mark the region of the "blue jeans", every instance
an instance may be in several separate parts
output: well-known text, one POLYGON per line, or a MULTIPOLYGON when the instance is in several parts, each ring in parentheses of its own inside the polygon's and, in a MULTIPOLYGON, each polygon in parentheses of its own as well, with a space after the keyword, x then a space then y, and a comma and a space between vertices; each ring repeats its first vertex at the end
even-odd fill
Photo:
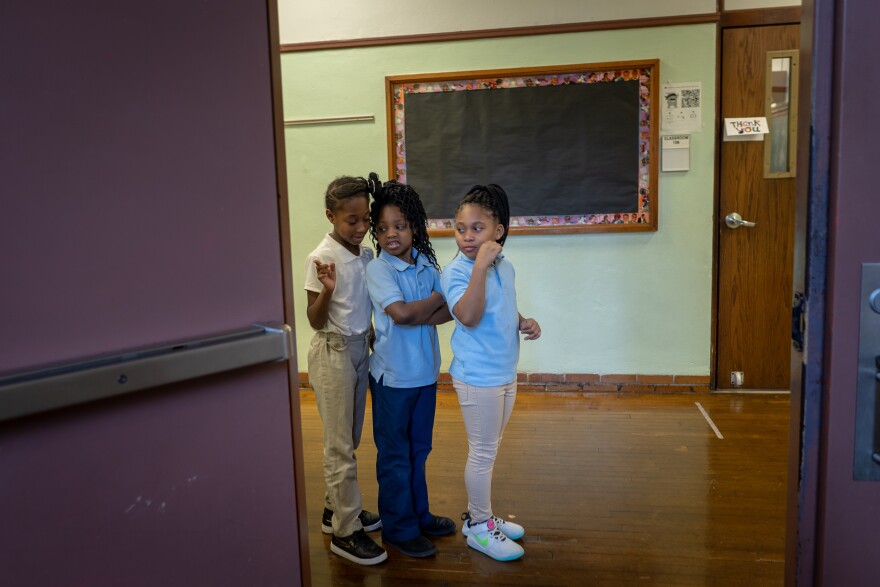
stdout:
POLYGON ((383 385, 384 376, 377 382, 370 374, 370 383, 373 411, 374 440, 377 447, 378 508, 383 524, 382 537, 390 541, 398 542, 414 538, 420 534, 420 525, 428 525, 432 520, 429 508, 425 468, 427 458, 432 448, 432 437, 436 403, 436 384, 412 388, 396 388, 383 385))

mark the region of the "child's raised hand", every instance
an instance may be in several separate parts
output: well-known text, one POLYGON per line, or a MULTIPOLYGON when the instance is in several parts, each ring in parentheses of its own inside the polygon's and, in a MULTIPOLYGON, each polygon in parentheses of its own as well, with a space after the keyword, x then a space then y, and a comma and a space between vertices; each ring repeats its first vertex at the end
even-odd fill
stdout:
POLYGON ((527 336, 525 336, 524 340, 534 340, 539 338, 541 334, 541 329, 539 324, 533 318, 521 318, 519 325, 519 331, 527 336))
POLYGON ((491 265, 502 250, 502 246, 495 241, 486 241, 480 246, 475 259, 475 264, 481 264, 487 268, 491 265))
POLYGON ((327 264, 322 263, 317 259, 314 260, 316 266, 317 276, 319 280, 326 289, 331 291, 335 289, 336 280, 335 263, 331 262, 327 264))

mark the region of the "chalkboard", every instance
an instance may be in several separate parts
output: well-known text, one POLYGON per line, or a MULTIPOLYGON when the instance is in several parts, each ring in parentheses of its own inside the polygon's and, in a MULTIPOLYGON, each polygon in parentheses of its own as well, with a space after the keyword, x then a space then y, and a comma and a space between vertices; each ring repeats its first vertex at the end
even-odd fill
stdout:
POLYGON ((654 61, 387 77, 390 176, 413 186, 424 202, 432 235, 451 235, 454 211, 460 199, 473 184, 497 183, 506 189, 511 203, 511 228, 513 232, 546 233, 629 231, 657 230, 656 162, 657 129, 651 115, 657 111, 658 61, 654 61))

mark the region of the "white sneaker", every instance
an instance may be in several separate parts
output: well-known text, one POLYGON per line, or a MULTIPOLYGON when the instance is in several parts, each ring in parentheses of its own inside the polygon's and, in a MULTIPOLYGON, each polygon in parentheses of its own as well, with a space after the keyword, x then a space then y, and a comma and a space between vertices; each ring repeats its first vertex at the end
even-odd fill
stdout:
POLYGON ((494 517, 482 523, 472 525, 469 521, 464 524, 466 528, 467 545, 499 561, 512 561, 523 556, 524 550, 521 546, 510 539, 495 525, 494 517))
MULTIPOLYGON (((523 537, 525 532, 524 528, 520 525, 509 521, 504 520, 493 515, 491 519, 492 519, 497 529, 499 529, 504 535, 513 540, 517 540, 523 537)), ((465 536, 468 536, 470 532, 469 527, 470 521, 470 517, 469 513, 465 513, 461 518, 465 521, 462 525, 462 531, 465 536)))

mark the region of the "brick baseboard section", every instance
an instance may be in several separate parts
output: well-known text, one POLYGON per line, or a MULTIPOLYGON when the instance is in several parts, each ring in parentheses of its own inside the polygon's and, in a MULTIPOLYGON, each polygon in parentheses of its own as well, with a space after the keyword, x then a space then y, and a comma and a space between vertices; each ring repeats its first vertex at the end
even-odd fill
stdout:
MULTIPOLYGON (((710 376, 675 375, 619 374, 558 374, 536 373, 518 373, 518 391, 569 392, 623 392, 646 393, 706 393, 710 391, 710 376)), ((449 373, 439 373, 438 389, 449 391, 453 390, 449 373)), ((309 388, 308 374, 300 371, 299 376, 300 388, 309 388)))

